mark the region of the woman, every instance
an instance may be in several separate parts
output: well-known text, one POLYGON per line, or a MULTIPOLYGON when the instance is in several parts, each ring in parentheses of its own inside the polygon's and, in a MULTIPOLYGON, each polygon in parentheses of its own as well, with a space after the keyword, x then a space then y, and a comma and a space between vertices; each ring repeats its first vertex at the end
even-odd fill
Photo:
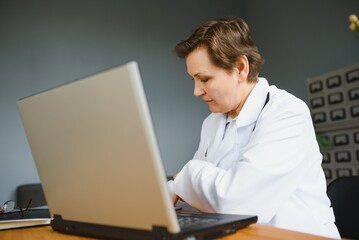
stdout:
POLYGON ((258 215, 259 222, 279 227, 328 237, 339 238, 339 233, 334 223, 335 219, 326 192, 326 181, 321 165, 322 158, 317 144, 309 110, 304 102, 285 91, 269 85, 266 79, 258 77, 263 60, 251 39, 247 24, 241 19, 234 18, 208 21, 201 26, 186 40, 180 42, 176 47, 176 52, 179 57, 185 58, 188 72, 194 82, 194 95, 202 98, 208 105, 211 113, 203 122, 199 147, 192 160, 188 162, 169 184, 175 204, 179 198, 201 211, 209 212, 258 215))

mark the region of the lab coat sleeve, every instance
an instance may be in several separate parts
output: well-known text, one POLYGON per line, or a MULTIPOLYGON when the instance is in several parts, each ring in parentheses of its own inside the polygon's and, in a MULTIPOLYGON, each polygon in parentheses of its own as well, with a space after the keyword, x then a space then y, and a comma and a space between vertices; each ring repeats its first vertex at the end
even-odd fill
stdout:
POLYGON ((287 99, 278 103, 274 101, 264 110, 257 122, 256 128, 252 135, 249 143, 245 148, 242 156, 233 167, 227 170, 221 169, 206 161, 195 159, 188 162, 177 176, 174 182, 174 192, 188 203, 201 211, 208 212, 251 214, 259 216, 259 222, 269 222, 281 206, 291 195, 295 191, 306 174, 314 166, 321 163, 321 157, 315 136, 309 111, 306 105, 298 99, 287 99))

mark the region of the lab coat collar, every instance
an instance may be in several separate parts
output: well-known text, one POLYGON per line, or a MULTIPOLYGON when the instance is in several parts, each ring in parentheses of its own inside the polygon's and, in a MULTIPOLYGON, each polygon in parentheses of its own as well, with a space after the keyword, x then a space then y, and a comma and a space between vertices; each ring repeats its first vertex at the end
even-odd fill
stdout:
POLYGON ((258 119, 259 115, 261 112, 266 100, 267 95, 269 91, 269 86, 268 81, 264 78, 258 78, 258 82, 257 83, 252 90, 245 103, 240 113, 237 117, 236 120, 236 124, 237 128, 241 127, 246 126, 253 123, 258 119))

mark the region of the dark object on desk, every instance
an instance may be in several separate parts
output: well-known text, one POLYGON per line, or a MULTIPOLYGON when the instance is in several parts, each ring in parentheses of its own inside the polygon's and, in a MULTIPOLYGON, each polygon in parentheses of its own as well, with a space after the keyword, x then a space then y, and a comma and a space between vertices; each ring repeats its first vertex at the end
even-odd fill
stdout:
POLYGON ((50 224, 51 218, 50 214, 48 209, 30 209, 25 212, 20 213, 20 211, 1 214, 0 215, 0 230, 16 228, 27 227, 33 226, 46 225, 50 224))
POLYGON ((335 216, 336 220, 336 224, 340 233, 343 238, 359 239, 359 180, 359 176, 352 176, 348 177, 342 177, 335 180, 328 185, 327 193, 331 201, 335 216))
POLYGON ((156 239, 167 240, 194 239, 198 240, 215 239, 231 234, 233 234, 238 230, 257 222, 257 216, 219 214, 201 213, 195 213, 179 211, 177 215, 181 228, 180 233, 170 233, 165 226, 154 226, 150 231, 139 229, 105 225, 73 221, 65 220, 60 215, 54 215, 54 219, 50 222, 53 230, 64 233, 97 238, 102 239, 122 239, 135 240, 139 239, 146 240, 158 240, 156 239))
POLYGON ((152 230, 145 230, 130 228, 112 226, 67 220, 58 215, 54 215, 54 219, 51 221, 51 225, 54 230, 59 232, 103 239, 124 239, 135 240, 139 239, 144 240, 155 240, 160 239, 165 240, 194 239, 198 240, 211 239, 216 239, 234 233, 238 230, 257 222, 257 216, 219 214, 203 213, 192 207, 185 202, 179 201, 176 206, 180 209, 176 211, 178 221, 180 225, 181 231, 174 234, 169 232, 165 226, 153 226, 152 230))
POLYGON ((29 202, 30 198, 31 200, 30 208, 36 207, 43 206, 47 205, 42 187, 43 186, 39 183, 37 184, 27 184, 18 186, 16 191, 17 197, 17 207, 21 207, 22 208, 26 207, 29 202))

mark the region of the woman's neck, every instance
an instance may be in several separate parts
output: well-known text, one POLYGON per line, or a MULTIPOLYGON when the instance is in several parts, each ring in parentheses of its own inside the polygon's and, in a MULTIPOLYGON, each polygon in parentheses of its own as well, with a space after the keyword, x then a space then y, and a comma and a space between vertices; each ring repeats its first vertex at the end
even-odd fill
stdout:
POLYGON ((228 116, 232 118, 233 119, 237 117, 240 113, 247 99, 257 82, 252 82, 254 83, 249 83, 245 85, 245 88, 243 92, 244 92, 243 96, 240 101, 236 108, 231 111, 228 112, 228 116))

